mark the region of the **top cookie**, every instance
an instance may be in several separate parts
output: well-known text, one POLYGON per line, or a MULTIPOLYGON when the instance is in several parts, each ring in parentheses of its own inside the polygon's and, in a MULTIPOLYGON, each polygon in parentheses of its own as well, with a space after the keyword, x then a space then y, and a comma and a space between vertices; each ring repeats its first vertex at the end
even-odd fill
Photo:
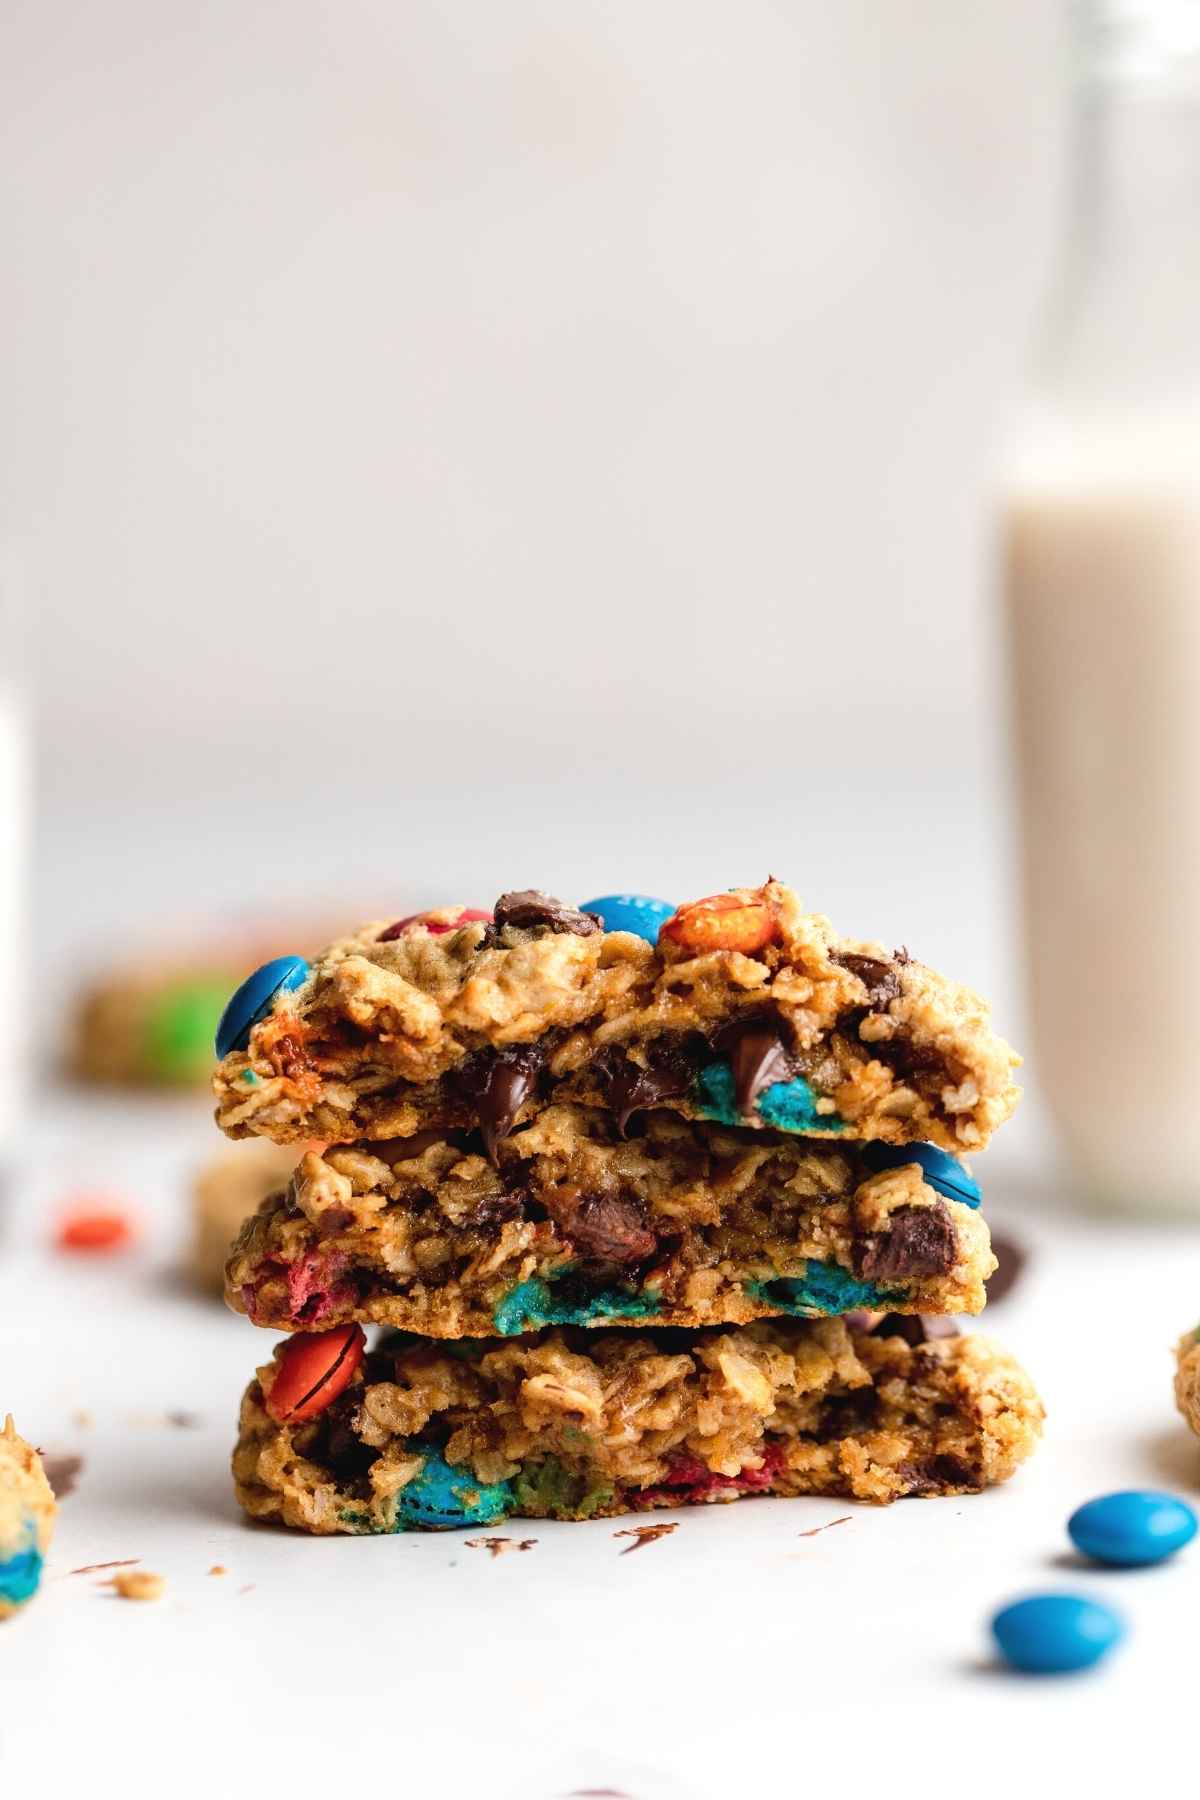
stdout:
POLYGON ((375 922, 334 943, 311 964, 284 957, 249 979, 222 1022, 228 1048, 214 1076, 218 1123, 228 1135, 345 1142, 402 1137, 431 1128, 479 1128, 490 1148, 552 1100, 610 1108, 625 1122, 642 1109, 665 1106, 693 1119, 900 1144, 925 1140, 952 1150, 980 1150, 1017 1104, 1012 1072, 1020 1060, 993 1031, 982 999, 898 950, 838 936, 821 915, 806 914, 793 890, 774 880, 679 907, 652 943, 533 890, 501 895, 491 919, 453 906, 392 924, 375 922))

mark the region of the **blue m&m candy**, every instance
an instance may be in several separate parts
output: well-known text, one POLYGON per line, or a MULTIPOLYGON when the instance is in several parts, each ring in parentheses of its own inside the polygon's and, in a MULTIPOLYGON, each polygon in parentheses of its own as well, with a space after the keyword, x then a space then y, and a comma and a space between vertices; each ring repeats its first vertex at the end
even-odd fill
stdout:
POLYGON ((228 1001, 218 1024, 215 1043, 216 1056, 221 1059, 232 1051, 246 1049, 252 1026, 264 1016, 278 992, 297 988, 308 976, 309 966, 305 959, 295 954, 273 959, 255 970, 237 989, 228 1001))
POLYGON ((1125 1625, 1119 1614, 1101 1603, 1073 1594, 1048 1593, 1030 1596, 1005 1607, 992 1618, 991 1629, 1000 1653, 1014 1667, 1027 1673, 1044 1674, 1075 1672, 1092 1666, 1124 1638, 1125 1625))
POLYGON ((1197 1515, 1189 1505, 1171 1494, 1149 1491, 1121 1491, 1095 1498, 1077 1509, 1069 1518, 1067 1530, 1078 1551, 1095 1561, 1119 1567, 1137 1567, 1157 1563, 1174 1554, 1197 1535, 1197 1515))
POLYGON ((586 901, 582 910, 599 916, 606 932, 620 931, 634 934, 652 944, 656 943, 660 926, 677 911, 674 904, 647 896, 619 894, 586 901))
POLYGON ((864 1147, 864 1161, 874 1172, 915 1163, 920 1166, 926 1183, 945 1197, 977 1209, 982 1201, 981 1188, 956 1157, 937 1146, 927 1143, 900 1145, 871 1142, 864 1147))

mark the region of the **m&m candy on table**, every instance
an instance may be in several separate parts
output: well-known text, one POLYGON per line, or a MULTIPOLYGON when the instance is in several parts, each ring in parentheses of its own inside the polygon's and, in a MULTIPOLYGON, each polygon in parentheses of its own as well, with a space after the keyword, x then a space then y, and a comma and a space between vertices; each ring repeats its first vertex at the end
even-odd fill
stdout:
POLYGON ((1047 1593, 1029 1596, 1005 1607, 992 1618, 991 1631, 1002 1656, 1012 1667, 1030 1674, 1070 1673, 1092 1667, 1124 1638, 1126 1628, 1120 1615, 1107 1606, 1082 1596, 1062 1593, 1047 1593))
POLYGON ((215 1047, 219 1059, 236 1050, 245 1050, 251 1029, 267 1012, 278 992, 296 989, 306 978, 310 969, 307 960, 297 955, 277 957, 260 966, 237 988, 226 1004, 217 1029, 215 1047))
POLYGON ((1072 1514, 1066 1528, 1075 1547, 1087 1558, 1112 1566, 1129 1568, 1152 1565, 1171 1556, 1197 1536, 1197 1516, 1191 1506, 1175 1496, 1162 1492, 1132 1490, 1110 1493, 1087 1502, 1072 1514))
POLYGON ((660 927, 676 910, 672 903, 646 896, 627 894, 614 894, 590 900, 582 905, 581 912, 598 915, 606 932, 626 932, 640 937, 652 944, 656 944, 660 927))

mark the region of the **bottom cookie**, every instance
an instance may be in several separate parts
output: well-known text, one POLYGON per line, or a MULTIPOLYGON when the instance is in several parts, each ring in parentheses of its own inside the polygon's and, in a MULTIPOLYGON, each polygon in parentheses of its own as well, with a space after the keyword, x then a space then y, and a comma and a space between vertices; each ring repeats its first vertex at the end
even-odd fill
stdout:
POLYGON ((494 1523, 508 1516, 583 1519, 761 1494, 837 1496, 881 1503, 904 1497, 970 1493, 1008 1478, 1036 1445, 1044 1409, 1027 1375, 1012 1358, 981 1336, 927 1336, 916 1319, 889 1317, 872 1327, 871 1320, 761 1321, 740 1329, 550 1330, 513 1340, 462 1340, 447 1344, 394 1333, 365 1355, 357 1326, 286 1341, 244 1395, 233 1470, 238 1500, 251 1516, 319 1534, 370 1534, 494 1523))

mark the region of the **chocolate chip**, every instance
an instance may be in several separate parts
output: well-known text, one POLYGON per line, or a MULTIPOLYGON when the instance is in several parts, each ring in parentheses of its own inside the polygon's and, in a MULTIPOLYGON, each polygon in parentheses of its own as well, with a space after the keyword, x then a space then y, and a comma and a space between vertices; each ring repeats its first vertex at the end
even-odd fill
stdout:
POLYGON ((272 1043, 267 1052, 268 1059, 279 1075, 289 1079, 299 1079, 311 1072, 313 1065, 305 1046, 298 1038, 289 1033, 281 1036, 272 1043))
POLYGON ((732 1021, 715 1034, 712 1047, 729 1058, 738 1110, 744 1114, 750 1112, 757 1097, 767 1086, 792 1078, 794 1067, 785 1045, 780 1024, 773 1018, 756 1015, 732 1021))
POLYGON ((598 915, 579 911, 561 900, 537 890, 519 890, 504 894, 497 900, 494 910, 495 933, 507 925, 522 928, 546 928, 553 932, 587 936, 603 931, 603 925, 598 915))
POLYGON ((336 1204, 323 1209, 318 1216, 316 1224, 317 1237, 322 1242, 349 1229, 355 1222, 355 1214, 348 1208, 336 1204))
POLYGON ((1005 1299, 1022 1276, 1027 1259, 1027 1253, 1023 1246, 1009 1238, 993 1233, 991 1240, 992 1250, 997 1259, 998 1267, 986 1284, 987 1300, 990 1305, 1005 1299))
POLYGON ((960 1327, 953 1317, 922 1315, 910 1315, 889 1313, 873 1329, 871 1335, 883 1337, 898 1336, 911 1346, 915 1348, 932 1341, 954 1338, 960 1336, 960 1327))
POLYGON ((866 986, 868 1003, 873 1010, 880 1011, 901 993, 899 973, 894 963, 864 955, 846 953, 832 955, 831 959, 857 977, 866 986))
POLYGON ((857 1247, 856 1272, 864 1279, 875 1282, 901 1281, 918 1277, 944 1274, 953 1266, 957 1251, 957 1240, 953 1223, 944 1204, 939 1201, 931 1207, 903 1206, 891 1214, 886 1233, 869 1236, 857 1247))
POLYGON ((597 1260, 624 1265, 640 1262, 653 1255, 657 1245, 656 1235, 649 1227, 646 1209, 637 1195, 595 1193, 564 1186, 542 1195, 548 1210, 563 1233, 580 1253, 597 1260))
POLYGON ((917 1460, 905 1460, 897 1465, 896 1472, 906 1484, 906 1492, 912 1497, 940 1494, 950 1488, 976 1491, 982 1484, 979 1473, 963 1460, 951 1454, 943 1453, 917 1460))
POLYGON ((486 1194, 477 1201, 469 1221, 473 1227, 486 1227, 520 1218, 524 1215, 527 1193, 525 1189, 501 1190, 486 1194))
POLYGON ((378 1456, 378 1451, 363 1443, 354 1429, 360 1396, 340 1397, 326 1411, 322 1424, 322 1459, 340 1481, 351 1482, 363 1476, 378 1456))
POLYGON ((496 1166, 498 1144, 510 1134, 520 1109, 534 1088, 544 1056, 539 1045, 525 1045, 502 1051, 489 1058, 476 1058, 457 1071, 456 1085, 474 1105, 488 1157, 496 1166))
POLYGON ((693 1065, 686 1056, 667 1054, 658 1057, 645 1069, 616 1051, 607 1067, 601 1067, 600 1072, 606 1081, 609 1108, 616 1115, 619 1132, 624 1138, 631 1117, 638 1111, 656 1106, 664 1099, 687 1093, 694 1077, 693 1065))

